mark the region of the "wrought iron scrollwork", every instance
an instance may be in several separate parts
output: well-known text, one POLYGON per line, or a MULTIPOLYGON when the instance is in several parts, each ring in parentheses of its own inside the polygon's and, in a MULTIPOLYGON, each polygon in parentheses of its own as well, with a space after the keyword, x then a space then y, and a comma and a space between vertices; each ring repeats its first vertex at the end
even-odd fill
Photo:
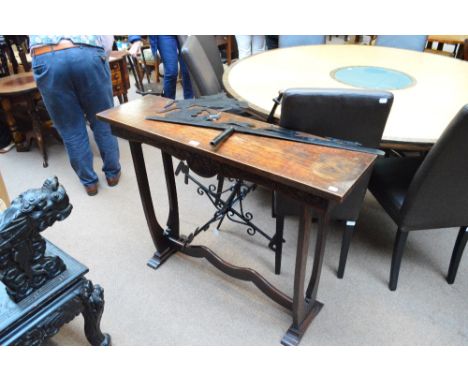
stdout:
POLYGON ((249 184, 239 179, 228 178, 230 184, 224 188, 224 178, 218 175, 218 185, 212 184, 206 185, 202 183, 195 177, 191 175, 189 166, 183 161, 181 161, 175 171, 175 175, 184 174, 184 182, 186 185, 190 181, 196 185, 198 195, 207 197, 216 210, 212 217, 204 224, 196 228, 195 231, 188 236, 185 241, 188 245, 199 233, 208 230, 212 223, 218 222, 216 229, 220 228, 225 218, 235 223, 247 226, 247 234, 253 236, 258 233, 269 241, 269 247, 274 251, 275 238, 270 236, 252 222, 254 215, 250 212, 244 210, 243 201, 247 195, 256 189, 256 184, 249 184))

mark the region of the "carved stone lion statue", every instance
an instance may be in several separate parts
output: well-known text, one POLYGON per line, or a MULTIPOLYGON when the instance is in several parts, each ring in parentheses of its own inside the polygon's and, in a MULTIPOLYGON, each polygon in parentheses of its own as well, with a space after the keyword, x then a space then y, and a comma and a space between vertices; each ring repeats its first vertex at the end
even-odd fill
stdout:
POLYGON ((12 201, 11 206, 0 214, 0 280, 6 286, 8 294, 16 303, 65 270, 65 265, 60 258, 53 256, 45 256, 46 243, 40 233, 53 224, 58 220, 60 221, 68 217, 71 212, 72 208, 65 190, 59 183, 57 177, 51 177, 46 180, 41 188, 27 190, 12 201))

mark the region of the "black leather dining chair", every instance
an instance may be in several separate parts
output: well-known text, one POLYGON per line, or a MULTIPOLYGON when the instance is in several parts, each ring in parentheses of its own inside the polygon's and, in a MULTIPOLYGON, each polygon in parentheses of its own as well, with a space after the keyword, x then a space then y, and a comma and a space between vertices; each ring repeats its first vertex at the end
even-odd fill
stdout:
MULTIPOLYGON (((196 35, 189 35, 186 39, 181 48, 181 54, 184 61, 187 66, 190 76, 192 82, 195 86, 195 92, 197 97, 217 94, 223 91, 222 83, 219 79, 219 66, 215 55, 216 52, 210 43, 209 36, 201 36, 207 38, 200 40, 196 35), (207 50, 203 49, 205 44, 207 50), (203 46, 201 41, 203 41, 203 46), (209 52, 209 57, 207 52, 209 52)), ((219 56, 219 50, 216 45, 216 49, 219 56)), ((220 55, 218 60, 221 61, 220 55)))
POLYGON ((467 158, 468 148, 468 104, 461 109, 429 152, 425 158, 417 157, 383 158, 376 162, 369 186, 370 190, 377 200, 398 226, 392 257, 389 286, 392 291, 396 290, 404 247, 410 231, 428 229, 456 227, 460 228, 451 259, 447 279, 449 285, 454 282, 458 268, 468 237, 468 162, 467 158))
MULTIPOLYGON (((393 95, 387 91, 342 89, 288 89, 282 94, 280 126, 284 128, 305 132, 321 136, 357 142, 368 147, 378 147, 380 142, 393 101, 393 95)), ((339 279, 343 277, 345 264, 350 242, 367 188, 370 171, 361 179, 342 204, 336 206, 332 212, 332 219, 344 221, 344 230, 338 274, 339 279)), ((281 269, 282 243, 285 216, 300 214, 300 206, 298 202, 275 191, 273 202, 273 215, 276 219, 275 273, 279 274, 281 269)))
POLYGON ((375 45, 378 46, 397 48, 418 51, 423 52, 426 46, 428 35, 378 35, 375 41, 375 45))
POLYGON ((318 45, 326 43, 326 35, 279 35, 278 47, 281 48, 310 45, 318 45))
POLYGON ((222 87, 222 79, 224 72, 224 66, 222 60, 221 53, 218 46, 215 35, 195 35, 204 50, 220 84, 222 87))

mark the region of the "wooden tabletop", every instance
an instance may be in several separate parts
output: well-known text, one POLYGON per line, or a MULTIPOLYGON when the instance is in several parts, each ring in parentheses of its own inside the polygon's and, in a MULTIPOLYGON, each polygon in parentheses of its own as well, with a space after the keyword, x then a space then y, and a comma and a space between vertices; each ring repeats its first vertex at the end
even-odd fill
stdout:
POLYGON ((463 44, 466 39, 468 39, 468 35, 429 35, 428 37, 428 41, 431 42, 440 42, 446 44, 455 44, 453 45, 463 44))
MULTIPOLYGON (((217 130, 145 120, 145 117, 154 115, 170 100, 159 97, 150 96, 136 100, 98 114, 98 118, 110 122, 116 135, 129 139, 138 137, 140 141, 159 147, 170 147, 184 150, 216 160, 216 162, 234 167, 295 189, 331 200, 340 202, 374 161, 376 156, 371 154, 337 149, 301 143, 236 133, 220 145, 218 149, 213 149, 209 142, 221 132, 217 130)), ((258 127, 266 126, 265 123, 224 113, 220 121, 230 120, 247 121, 258 127)))
POLYGON ((0 78, 0 95, 14 95, 36 90, 37 88, 32 72, 26 72, 0 78))
MULTIPOLYGON (((236 98, 247 101, 251 109, 263 115, 268 115, 273 104, 272 99, 277 96, 278 91, 294 87, 339 88, 352 88, 333 79, 329 74, 338 68, 349 66, 375 66, 389 68, 403 72, 414 78, 417 82, 414 86, 400 90, 393 90, 394 102, 383 136, 383 142, 431 144, 437 140, 445 128, 461 107, 468 103, 468 62, 452 58, 400 49, 371 46, 351 45, 331 45, 305 46, 271 50, 239 61, 229 67, 224 73, 223 82, 227 92, 236 98)), ((281 115, 279 107, 275 116, 281 115)))

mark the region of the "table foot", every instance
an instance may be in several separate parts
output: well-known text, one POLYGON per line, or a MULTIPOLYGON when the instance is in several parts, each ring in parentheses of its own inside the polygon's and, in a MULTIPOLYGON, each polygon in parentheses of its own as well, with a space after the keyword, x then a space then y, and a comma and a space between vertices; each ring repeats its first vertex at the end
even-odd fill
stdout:
MULTIPOLYGON (((323 307, 323 303, 315 301, 306 315, 303 321, 298 326, 292 325, 290 327, 281 340, 281 344, 287 346, 297 346, 301 340, 303 335, 310 324, 313 320, 318 314, 323 307)), ((307 298, 305 303, 308 303, 307 298)))
POLYGON ((158 251, 156 251, 152 258, 148 260, 147 265, 151 268, 156 269, 166 261, 169 257, 173 255, 176 251, 175 249, 170 248, 165 251, 161 253, 158 251))

